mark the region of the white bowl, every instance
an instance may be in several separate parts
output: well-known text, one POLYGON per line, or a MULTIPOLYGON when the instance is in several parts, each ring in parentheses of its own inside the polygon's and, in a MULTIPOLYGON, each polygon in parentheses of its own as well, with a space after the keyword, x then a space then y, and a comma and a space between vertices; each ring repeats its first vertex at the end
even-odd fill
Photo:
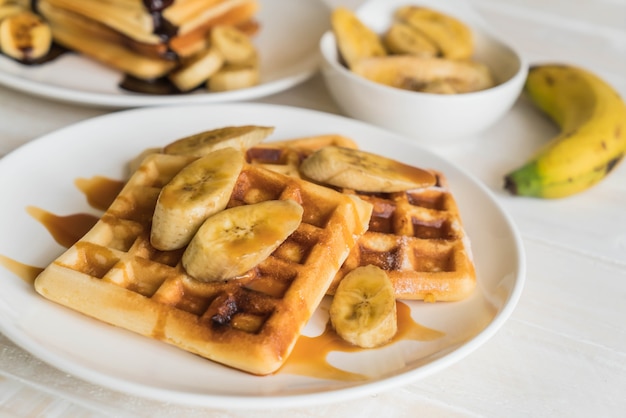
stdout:
POLYGON ((320 43, 321 53, 323 57, 322 74, 332 96, 343 112, 350 116, 412 137, 425 144, 444 144, 467 137, 485 130, 508 112, 520 94, 527 74, 528 65, 525 59, 511 47, 498 40, 483 21, 465 2, 458 0, 371 0, 355 11, 366 26, 381 34, 390 26, 394 11, 400 6, 411 4, 429 7, 456 17, 472 29, 475 41, 474 59, 487 65, 492 72, 498 84, 494 87, 483 91, 452 95, 443 95, 415 92, 390 87, 370 81, 353 73, 340 63, 334 34, 330 30, 322 36, 320 43))

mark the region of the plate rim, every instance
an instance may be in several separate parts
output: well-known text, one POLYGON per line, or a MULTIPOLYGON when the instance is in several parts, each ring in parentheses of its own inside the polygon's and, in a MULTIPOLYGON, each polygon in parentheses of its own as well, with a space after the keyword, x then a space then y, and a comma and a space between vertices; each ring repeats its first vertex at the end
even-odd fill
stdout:
MULTIPOLYGON (((451 166, 482 191, 502 217, 516 250, 515 282, 502 308, 481 331, 446 354, 426 364, 396 375, 378 378, 361 384, 303 394, 233 395, 182 392, 175 390, 157 388, 134 382, 126 382, 124 387, 134 390, 128 394, 144 398, 165 399, 174 404, 235 409, 304 407, 354 399, 410 383, 442 370, 462 359, 489 340, 509 318, 520 299, 526 277, 526 256, 520 234, 511 217, 497 200, 494 194, 481 182, 465 170, 441 156, 437 155, 438 159, 451 166)), ((41 136, 16 149, 0 159, 0 172, 12 159, 19 159, 22 153, 27 153, 45 141, 52 141, 58 136, 105 121, 144 113, 148 114, 173 109, 181 111, 196 109, 227 109, 231 111, 256 110, 283 112, 295 112, 309 118, 330 118, 349 125, 358 125, 374 132, 379 131, 429 155, 435 155, 433 152, 409 140, 405 136, 359 121, 342 116, 319 111, 280 105, 254 103, 234 104, 225 103, 166 107, 133 109, 92 117, 41 136)), ((33 347, 33 337, 18 330, 13 323, 7 325, 0 314, 0 331, 21 348, 47 363, 76 377, 115 391, 123 378, 106 375, 80 365, 78 374, 74 363, 42 346, 33 347)))

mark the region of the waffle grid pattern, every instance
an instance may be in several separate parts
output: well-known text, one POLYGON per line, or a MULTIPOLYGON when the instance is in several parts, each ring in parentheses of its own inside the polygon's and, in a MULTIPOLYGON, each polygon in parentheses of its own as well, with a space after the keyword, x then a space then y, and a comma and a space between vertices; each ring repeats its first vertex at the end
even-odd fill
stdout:
POLYGON ((187 276, 179 263, 184 249, 173 251, 158 251, 151 246, 149 239, 152 213, 160 190, 190 159, 186 157, 157 154, 147 158, 106 212, 90 232, 61 256, 38 277, 35 288, 46 297, 99 319, 173 344, 216 361, 257 374, 274 372, 286 358, 301 330, 320 301, 356 239, 366 229, 370 206, 326 188, 275 173, 258 166, 246 165, 240 175, 230 200, 229 207, 277 199, 293 199, 305 208, 302 224, 271 256, 240 279, 210 283, 201 283, 187 276))
MULTIPOLYGON (((374 206, 368 229, 359 240, 335 278, 329 290, 332 294, 343 276, 358 266, 373 264, 386 270, 394 285, 396 297, 400 299, 425 300, 430 302, 460 300, 470 296, 476 285, 475 268, 473 263, 469 239, 464 230, 456 202, 442 173, 433 171, 437 179, 437 185, 426 188, 394 193, 364 193, 353 190, 340 190, 345 194, 356 195, 374 206)), ((272 144, 262 144, 248 151, 249 160, 270 169, 299 177, 298 166, 303 159, 320 147, 330 145, 357 146, 344 141, 338 144, 335 136, 322 136, 318 138, 304 138, 272 144)))

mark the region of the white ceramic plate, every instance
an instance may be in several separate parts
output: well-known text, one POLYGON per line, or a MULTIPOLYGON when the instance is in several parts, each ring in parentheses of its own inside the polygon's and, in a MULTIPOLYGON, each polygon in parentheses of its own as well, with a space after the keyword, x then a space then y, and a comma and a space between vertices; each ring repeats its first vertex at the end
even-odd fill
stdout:
POLYGON ((93 61, 72 53, 64 55, 53 61, 37 66, 25 66, 11 60, 4 56, 0 56, 0 84, 26 93, 61 101, 103 107, 119 108, 164 105, 204 103, 218 103, 254 99, 282 91, 306 80, 317 70, 319 63, 318 41, 330 23, 328 7, 320 0, 283 1, 279 0, 264 0, 257 16, 262 28, 254 40, 260 53, 261 81, 256 87, 221 93, 212 93, 201 91, 183 95, 152 95, 127 92, 117 87, 124 75, 93 61))
MULTIPOLYGON (((129 110, 92 119, 58 131, 27 144, 0 160, 0 189, 3 195, 0 220, 0 255, 33 266, 44 267, 63 251, 41 224, 26 213, 27 206, 35 206, 58 215, 93 212, 73 182, 77 179, 99 175, 122 180, 128 160, 146 148, 163 145, 182 136, 217 127, 240 124, 263 124, 277 127, 272 139, 283 139, 326 133, 339 133, 355 139, 363 148, 418 166, 435 168, 445 173, 456 197, 472 244, 479 284, 473 296, 461 302, 432 304, 409 302, 413 319, 422 325, 444 332, 446 336, 430 342, 402 341, 381 349, 350 353, 331 353, 329 360, 337 367, 371 376, 370 380, 357 383, 317 379, 283 373, 263 377, 253 376, 221 366, 160 342, 106 325, 43 299, 25 282, 0 265, 0 330, 21 347, 62 370, 91 382, 126 393, 181 404, 229 408, 295 407, 338 401, 374 393, 421 378, 458 361, 489 339, 511 314, 522 289, 525 266, 523 249, 516 229, 487 189, 465 173, 436 155, 412 144, 400 136, 351 119, 302 109, 268 105, 242 104, 164 107, 129 110)), ((320 308, 305 331, 309 335, 320 333, 327 311, 320 308)))

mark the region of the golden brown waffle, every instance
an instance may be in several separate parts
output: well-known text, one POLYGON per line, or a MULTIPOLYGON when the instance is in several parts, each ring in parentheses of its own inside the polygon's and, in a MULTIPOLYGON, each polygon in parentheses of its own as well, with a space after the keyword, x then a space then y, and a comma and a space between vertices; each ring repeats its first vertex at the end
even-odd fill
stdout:
POLYGON ((115 69, 143 80, 151 80, 165 76, 177 66, 179 61, 204 51, 209 47, 208 40, 211 28, 217 25, 235 25, 251 36, 259 28, 253 17, 259 8, 256 0, 184 0, 175 2, 161 11, 152 12, 146 8, 143 0, 114 0, 105 2, 98 0, 38 0, 37 10, 51 26, 54 40, 62 46, 85 55, 115 69))
POLYGON ((35 289, 46 298, 100 320, 174 345, 220 363, 255 374, 263 375, 276 371, 285 361, 302 329, 318 305, 350 250, 367 226, 372 207, 362 201, 311 183, 272 172, 259 166, 246 165, 240 175, 229 202, 229 207, 277 199, 293 199, 304 207, 303 221, 294 233, 268 258, 239 279, 222 282, 203 283, 188 277, 180 263, 183 249, 175 251, 157 251, 149 243, 152 216, 159 191, 180 169, 191 161, 190 157, 154 154, 147 157, 103 216, 85 236, 48 266, 35 280, 35 289))
MULTIPOLYGON (((353 190, 340 190, 347 194, 354 194, 373 205, 373 211, 368 230, 359 240, 333 282, 328 292, 332 294, 342 277, 355 267, 373 264, 386 270, 393 283, 397 298, 431 301, 453 301, 463 299, 471 294, 476 284, 475 268, 473 263, 469 239, 464 230, 457 205, 443 174, 433 171, 437 178, 437 184, 432 187, 394 193, 365 193, 353 190)), ((331 135, 314 138, 303 138, 277 143, 265 143, 248 150, 248 160, 274 170, 299 177, 298 166, 304 158, 320 147, 330 145, 352 146, 347 138, 331 135), (338 137, 341 143, 336 143, 338 137)))

